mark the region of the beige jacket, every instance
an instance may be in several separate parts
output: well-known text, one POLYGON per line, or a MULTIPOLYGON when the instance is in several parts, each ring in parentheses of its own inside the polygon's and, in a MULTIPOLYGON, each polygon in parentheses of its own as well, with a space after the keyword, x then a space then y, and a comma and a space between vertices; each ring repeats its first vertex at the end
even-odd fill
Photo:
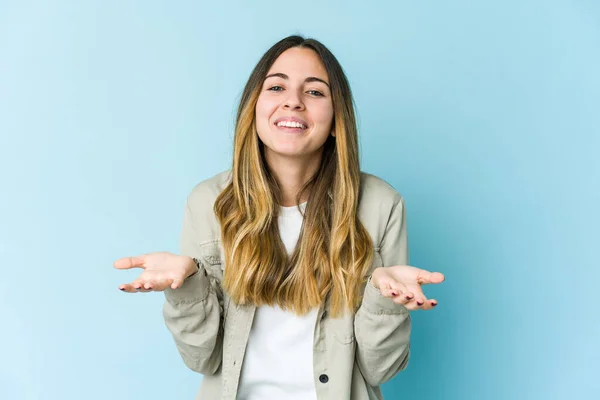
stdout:
MULTIPOLYGON (((196 185, 188 197, 184 215, 181 242, 181 254, 201 259, 203 269, 187 279, 179 289, 165 291, 166 299, 163 310, 166 324, 186 365, 193 370, 204 375, 196 400, 235 400, 244 354, 256 306, 239 306, 231 301, 220 285, 224 267, 219 224, 213 212, 214 201, 229 180, 229 172, 223 172, 196 185)), ((389 380, 406 367, 409 357, 411 321, 407 308, 385 297, 368 281, 365 288, 362 304, 355 314, 333 319, 327 313, 327 301, 320 307, 314 334, 313 362, 315 387, 319 400, 343 400, 383 399, 379 385, 389 380)), ((374 243, 374 257, 371 271, 376 267, 408 264, 408 253, 404 203, 400 194, 384 181, 372 175, 363 173, 361 177, 361 194, 358 213, 361 221, 368 231, 374 243)))

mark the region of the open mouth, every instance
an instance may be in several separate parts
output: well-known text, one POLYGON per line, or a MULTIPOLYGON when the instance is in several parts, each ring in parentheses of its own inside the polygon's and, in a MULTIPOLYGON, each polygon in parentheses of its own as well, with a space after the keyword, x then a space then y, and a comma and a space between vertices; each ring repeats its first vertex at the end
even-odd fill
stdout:
POLYGON ((304 124, 299 122, 293 121, 282 121, 275 124, 274 125, 280 130, 287 132, 302 132, 307 130, 309 128, 304 124))

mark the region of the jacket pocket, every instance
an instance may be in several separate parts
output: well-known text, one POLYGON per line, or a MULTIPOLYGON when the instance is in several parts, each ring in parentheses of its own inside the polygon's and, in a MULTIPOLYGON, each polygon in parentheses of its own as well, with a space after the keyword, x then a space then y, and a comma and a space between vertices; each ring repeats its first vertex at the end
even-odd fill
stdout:
POLYGON ((221 241, 220 239, 217 239, 206 242, 200 244, 200 250, 201 260, 211 281, 211 284, 218 286, 219 290, 218 292, 219 300, 223 317, 226 318, 228 314, 231 302, 230 298, 221 287, 224 269, 224 253, 221 241))
POLYGON ((200 244, 200 250, 201 260, 209 276, 215 278, 219 283, 222 281, 223 271, 223 260, 221 248, 221 244, 220 240, 217 239, 200 244))

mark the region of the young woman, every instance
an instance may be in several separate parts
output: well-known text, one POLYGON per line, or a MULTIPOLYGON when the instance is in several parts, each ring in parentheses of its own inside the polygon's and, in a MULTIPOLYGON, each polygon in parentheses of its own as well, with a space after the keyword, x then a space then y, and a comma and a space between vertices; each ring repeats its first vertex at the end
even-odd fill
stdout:
POLYGON ((163 311, 166 324, 187 367, 204 375, 197 399, 320 399, 383 399, 379 386, 407 367, 411 321, 408 311, 433 308, 438 302, 423 295, 422 284, 443 282, 445 276, 409 266, 404 198, 383 180, 360 171, 357 132, 350 87, 341 66, 331 52, 317 40, 290 36, 273 45, 261 58, 246 84, 237 114, 232 168, 196 185, 188 197, 184 213, 180 255, 158 252, 116 260, 116 269, 143 268, 137 280, 119 287, 126 292, 165 291, 166 300, 163 311))

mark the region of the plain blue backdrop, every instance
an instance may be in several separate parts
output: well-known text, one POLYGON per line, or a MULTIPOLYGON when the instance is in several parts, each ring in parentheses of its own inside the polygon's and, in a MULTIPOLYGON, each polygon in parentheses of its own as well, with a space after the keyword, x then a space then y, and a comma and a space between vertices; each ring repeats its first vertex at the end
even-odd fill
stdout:
POLYGON ((194 184, 230 166, 234 113, 244 84, 259 57, 280 38, 296 33, 319 39, 335 53, 350 79, 358 111, 363 170, 388 180, 405 196, 412 265, 446 273, 447 282, 426 292, 440 301, 437 310, 413 313, 412 357, 408 369, 383 387, 387 399, 593 399, 599 394, 600 328, 597 297, 600 186, 600 1, 546 1, 321 1, 285 2, 249 1, 0 1, 0 399, 13 400, 193 399, 202 376, 185 368, 161 317, 162 293, 131 295, 116 290, 119 284, 133 279, 138 272, 113 270, 116 258, 156 250, 177 251, 184 201, 194 184))

